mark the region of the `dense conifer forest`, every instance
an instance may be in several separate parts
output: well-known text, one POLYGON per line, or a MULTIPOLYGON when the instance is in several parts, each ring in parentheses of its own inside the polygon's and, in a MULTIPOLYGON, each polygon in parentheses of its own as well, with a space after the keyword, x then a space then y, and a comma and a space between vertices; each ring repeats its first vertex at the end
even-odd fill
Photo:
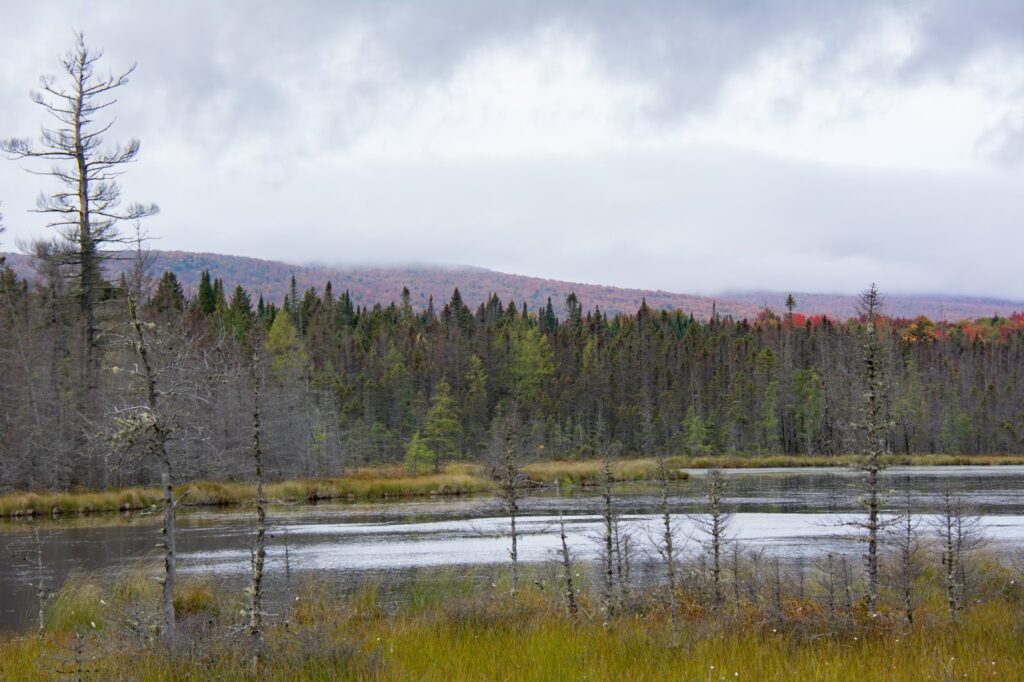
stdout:
MULTIPOLYGON (((486 459, 495 422, 514 410, 524 430, 524 457, 539 459, 587 457, 611 447, 624 454, 802 453, 836 456, 857 451, 863 388, 860 367, 862 322, 765 311, 755 320, 707 319, 642 307, 633 315, 606 316, 573 296, 538 310, 494 297, 473 311, 455 289, 450 300, 414 310, 407 295, 389 306, 357 307, 344 292, 291 289, 280 309, 238 287, 228 292, 214 273, 205 273, 194 297, 188 299, 172 272, 150 281, 144 251, 123 254, 138 266, 99 293, 92 352, 87 355, 84 325, 73 294, 76 269, 41 251, 34 260, 41 282, 34 286, 3 269, 0 338, 0 484, 3 488, 143 485, 156 481, 156 464, 137 434, 146 389, 129 324, 128 298, 137 299, 154 379, 176 477, 242 479, 249 477, 253 362, 263 378, 266 464, 270 477, 337 475, 352 466, 401 463, 414 467, 437 467, 450 461, 486 459)), ((985 453, 1022 451, 1024 384, 1021 379, 1024 320, 1018 317, 951 324, 882 318, 879 324, 885 380, 884 403, 887 448, 894 453, 985 453)))

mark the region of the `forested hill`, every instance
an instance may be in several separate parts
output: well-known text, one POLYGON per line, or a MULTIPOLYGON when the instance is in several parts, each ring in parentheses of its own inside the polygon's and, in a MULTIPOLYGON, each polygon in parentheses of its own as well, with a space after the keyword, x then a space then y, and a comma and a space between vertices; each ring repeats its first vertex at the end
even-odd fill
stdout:
MULTIPOLYGON (((753 320, 766 306, 783 312, 787 292, 736 292, 714 297, 578 283, 509 274, 465 266, 355 266, 349 267, 303 266, 239 256, 173 251, 155 251, 154 275, 171 269, 189 292, 196 290, 202 271, 208 269, 213 277, 221 278, 229 291, 239 284, 255 295, 262 293, 266 300, 280 303, 288 291, 293 274, 300 292, 312 286, 320 291, 329 280, 335 292, 348 291, 355 305, 387 304, 400 299, 403 287, 409 287, 413 307, 424 309, 431 295, 437 303, 447 301, 456 286, 471 307, 486 301, 493 292, 503 300, 525 301, 531 310, 545 305, 549 296, 558 310, 568 294, 574 291, 587 309, 595 307, 612 314, 636 312, 644 298, 653 309, 681 310, 707 320, 715 307, 720 314, 753 320)), ((889 294, 886 299, 886 312, 893 317, 912 318, 922 314, 934 320, 961 320, 999 315, 1005 317, 1024 309, 1024 302, 958 296, 889 294)), ((794 293, 797 312, 843 319, 854 315, 857 297, 849 295, 810 293, 794 293)), ((33 270, 26 255, 4 254, 19 276, 29 278, 33 270)), ((115 270, 129 267, 129 262, 114 263, 115 270)))

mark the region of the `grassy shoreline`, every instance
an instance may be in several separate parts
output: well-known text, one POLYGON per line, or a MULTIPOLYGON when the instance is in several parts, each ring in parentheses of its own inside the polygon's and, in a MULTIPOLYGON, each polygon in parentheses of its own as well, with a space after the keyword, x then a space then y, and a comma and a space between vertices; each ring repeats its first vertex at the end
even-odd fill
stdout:
POLYGON ((567 612, 557 585, 525 586, 516 603, 509 600, 507 576, 483 591, 458 575, 419 590, 415 599, 396 609, 371 582, 345 595, 329 582, 313 580, 297 586, 287 618, 282 613, 268 621, 259 662, 240 613, 247 597, 204 577, 180 584, 175 596, 181 641, 174 652, 161 648, 149 615, 158 602, 158 585, 146 573, 129 573, 111 584, 84 576, 68 582, 47 609, 45 643, 30 633, 20 636, 0 635, 0 680, 60 679, 81 660, 91 679, 130 680, 552 680, 575 679, 600 680, 826 680, 1013 679, 1024 667, 1020 607, 1022 594, 1009 575, 996 570, 983 576, 991 583, 989 596, 964 611, 955 625, 945 615, 940 586, 926 576, 917 584, 921 600, 912 626, 890 609, 871 619, 861 605, 836 621, 828 614, 819 588, 802 598, 788 582, 781 612, 774 612, 768 597, 743 600, 737 608, 717 608, 693 593, 680 590, 680 635, 672 638, 663 591, 634 593, 608 625, 603 624, 597 595, 585 587, 578 593, 580 612, 576 617, 567 612), (143 626, 124 627, 126 617, 143 626))
MULTIPOLYGON (((400 466, 357 469, 345 477, 289 480, 266 485, 266 496, 273 502, 292 503, 334 500, 370 501, 416 497, 454 496, 484 493, 494 489, 481 464, 460 463, 447 465, 440 473, 413 474, 400 466)), ((107 491, 17 492, 0 495, 0 518, 10 518, 141 511, 157 508, 163 503, 161 489, 154 487, 133 487, 107 491)), ((721 455, 717 456, 675 456, 666 459, 671 477, 680 481, 688 476, 685 469, 774 467, 791 468, 854 465, 858 458, 847 456, 721 455)), ((528 464, 523 470, 533 485, 556 484, 578 486, 597 485, 602 477, 602 460, 554 460, 528 464)), ((197 481, 177 486, 176 494, 185 506, 209 507, 251 504, 255 494, 253 483, 197 481)), ((884 458, 885 464, 905 466, 1024 465, 1024 455, 891 455, 884 458)), ((618 482, 652 480, 658 476, 657 460, 648 457, 617 460, 612 465, 613 478, 618 482)))

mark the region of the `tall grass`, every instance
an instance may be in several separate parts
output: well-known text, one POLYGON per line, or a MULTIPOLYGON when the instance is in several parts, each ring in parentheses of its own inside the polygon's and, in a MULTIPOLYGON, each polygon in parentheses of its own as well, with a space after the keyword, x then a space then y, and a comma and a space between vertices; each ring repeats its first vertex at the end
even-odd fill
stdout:
MULTIPOLYGON (((357 470, 345 477, 289 480, 268 484, 264 493, 271 502, 311 502, 336 499, 361 500, 378 500, 413 496, 460 495, 484 492, 491 489, 491 483, 482 474, 482 468, 463 465, 451 465, 437 474, 413 475, 398 467, 357 470)), ((136 511, 154 508, 162 504, 162 492, 157 488, 127 488, 103 492, 78 491, 59 493, 13 493, 0 496, 0 517, 76 515, 99 512, 136 511)), ((254 484, 235 482, 197 481, 176 487, 175 493, 184 506, 223 506, 249 504, 256 498, 254 484)))
MULTIPOLYGON (((273 502, 313 502, 325 500, 371 501, 407 497, 475 494, 492 490, 493 486, 481 464, 457 463, 448 465, 439 473, 414 474, 399 466, 368 467, 354 470, 345 477, 286 480, 266 485, 266 495, 273 502)), ((0 519, 27 516, 62 516, 103 512, 129 512, 159 508, 162 503, 162 492, 157 488, 133 487, 109 491, 19 492, 0 495, 0 519)), ((850 466, 859 460, 852 456, 757 455, 675 456, 667 458, 670 476, 679 480, 686 479, 690 468, 720 468, 850 466)), ((251 504, 256 496, 254 486, 250 483, 206 481, 196 481, 178 486, 175 493, 186 506, 222 506, 251 504)), ((532 481, 542 484, 554 483, 583 486, 599 484, 603 472, 601 460, 557 460, 528 464, 524 470, 532 481)), ((922 465, 935 466, 1024 464, 1024 456, 1010 455, 891 455, 883 458, 886 465, 922 465)), ((657 460, 649 457, 615 460, 612 467, 613 478, 619 482, 652 480, 658 476, 657 460)))
MULTIPOLYGON (((599 459, 570 461, 560 460, 532 463, 524 467, 524 471, 531 480, 542 483, 559 483, 586 486, 599 484, 603 478, 603 461, 599 459)), ((613 461, 611 468, 613 481, 635 481, 654 480, 659 474, 657 460, 653 458, 638 458, 613 461)), ((687 472, 679 470, 684 466, 682 458, 669 458, 668 463, 670 478, 684 481, 688 476, 687 472)))
MULTIPOLYGON (((35 638, 0 637, 0 680, 65 679, 76 658, 84 661, 85 679, 122 680, 668 680, 887 680, 1018 679, 1023 668, 1021 593, 1008 585, 966 611, 956 627, 943 618, 941 599, 928 597, 914 626, 905 626, 893 612, 872 620, 859 608, 855 628, 840 633, 827 627, 818 601, 787 597, 784 620, 774 619, 756 603, 747 603, 740 612, 708 607, 690 594, 682 593, 682 633, 679 641, 670 640, 665 602, 655 592, 637 600, 606 628, 586 594, 582 595, 583 615, 576 621, 566 615, 554 589, 526 589, 514 605, 498 590, 480 590, 450 571, 432 582, 416 605, 396 611, 385 606, 376 583, 344 596, 321 580, 302 585, 286 624, 281 614, 271 619, 258 668, 236 608, 242 600, 205 579, 183 585, 176 597, 185 638, 178 649, 167 653, 143 629, 124 627, 124 620, 142 600, 156 601, 150 589, 140 588, 138 576, 124 576, 111 586, 79 577, 68 583, 51 609, 48 639, 41 649, 35 638)), ((1009 578, 997 570, 992 579, 1009 578)))

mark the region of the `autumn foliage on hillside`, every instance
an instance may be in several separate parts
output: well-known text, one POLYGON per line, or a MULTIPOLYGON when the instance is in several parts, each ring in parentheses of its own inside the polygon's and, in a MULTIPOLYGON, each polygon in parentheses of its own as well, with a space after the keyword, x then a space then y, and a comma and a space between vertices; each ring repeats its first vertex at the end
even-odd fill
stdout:
MULTIPOLYGON (((679 310, 705 320, 714 313, 753 320, 766 308, 783 311, 786 293, 736 293, 713 297, 569 282, 507 274, 479 268, 414 266, 356 267, 300 266, 245 257, 175 251, 157 251, 153 271, 173 271, 187 293, 194 293, 204 269, 217 275, 229 290, 238 285, 269 302, 281 303, 289 292, 293 275, 299 292, 311 287, 322 291, 329 281, 335 292, 347 291, 355 305, 370 306, 400 300, 403 289, 408 288, 412 307, 424 311, 432 297, 435 303, 447 300, 454 288, 459 288, 464 300, 471 306, 486 302, 493 293, 504 301, 513 300, 536 311, 551 299, 559 310, 567 295, 574 292, 590 306, 610 314, 635 312, 644 301, 655 310, 679 310)), ((1024 304, 991 299, 888 295, 885 303, 888 315, 911 319, 922 314, 934 319, 952 320, 971 319, 997 314, 1006 317, 1024 308, 1024 304)), ((796 313, 799 317, 845 319, 855 315, 856 296, 796 293, 796 313)), ((6 254, 12 266, 22 278, 34 277, 30 258, 19 254, 6 254)), ((109 275, 113 277, 130 267, 130 260, 110 262, 109 275)))

